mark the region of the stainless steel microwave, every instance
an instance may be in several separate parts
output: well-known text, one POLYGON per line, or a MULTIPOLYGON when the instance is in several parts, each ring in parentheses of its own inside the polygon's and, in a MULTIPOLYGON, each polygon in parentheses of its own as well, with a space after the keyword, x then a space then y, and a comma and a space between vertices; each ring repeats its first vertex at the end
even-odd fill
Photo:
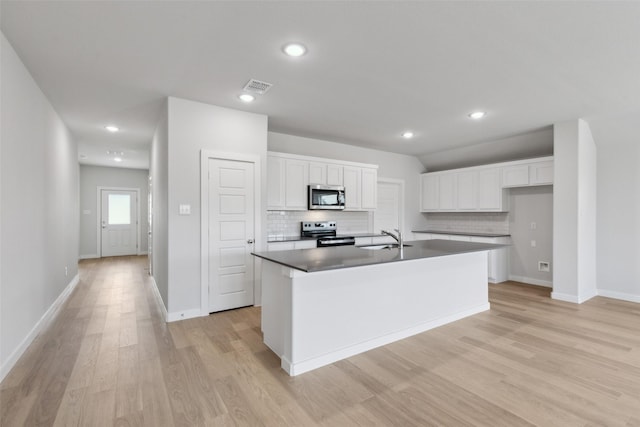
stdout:
POLYGON ((342 186, 314 185, 308 185, 308 210, 343 210, 345 207, 345 188, 342 186))

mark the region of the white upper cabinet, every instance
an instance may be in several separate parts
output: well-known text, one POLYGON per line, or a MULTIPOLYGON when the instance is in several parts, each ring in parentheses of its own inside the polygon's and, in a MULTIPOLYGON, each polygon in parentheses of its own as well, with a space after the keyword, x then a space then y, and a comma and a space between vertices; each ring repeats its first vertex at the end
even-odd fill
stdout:
POLYGON ((453 173, 448 173, 440 175, 439 183, 439 210, 456 210, 456 191, 457 175, 453 173))
POLYGON ((327 163, 309 162, 309 184, 316 184, 327 185, 327 163))
POLYGON ((553 183, 553 157, 511 162, 460 169, 422 174, 420 184, 421 212, 501 212, 508 211, 508 199, 507 188, 537 185, 549 185, 553 183))
POLYGON ((361 210, 361 187, 362 169, 355 167, 347 167, 345 166, 343 170, 343 175, 345 191, 345 210, 361 210))
POLYGON ((311 157, 282 153, 269 152, 267 158, 267 210, 307 210, 308 184, 345 186, 346 210, 364 211, 376 209, 377 199, 377 166, 373 165, 311 157))
POLYGON ((327 164, 327 185, 332 185, 341 186, 344 184, 343 177, 343 166, 334 164, 327 164))
POLYGON ((457 202, 457 210, 468 210, 473 211, 478 208, 478 171, 467 171, 465 172, 461 172, 457 174, 457 192, 456 196, 457 202))
POLYGON ((375 210, 377 206, 377 169, 369 168, 362 168, 361 183, 361 208, 364 210, 375 210))
POLYGON ((427 174, 421 174, 420 186, 421 190, 421 211, 426 212, 433 211, 437 211, 439 206, 439 176, 436 174, 427 174))
POLYGON ((547 160, 543 161, 535 161, 503 168, 503 187, 517 187, 543 185, 549 185, 553 184, 553 160, 547 160))
POLYGON ((478 171, 478 191, 477 208, 481 211, 499 211, 506 210, 505 204, 506 202, 506 198, 501 183, 501 172, 500 168, 490 168, 486 169, 482 169, 478 171))
POLYGON ((553 166, 553 161, 547 161, 543 162, 532 163, 529 167, 529 185, 548 185, 553 184, 554 173, 553 166))
POLYGON ((289 159, 285 159, 286 172, 285 173, 285 207, 289 210, 307 210, 307 187, 309 183, 308 179, 309 163, 304 161, 289 159))
POLYGON ((267 209, 272 210, 280 210, 285 208, 285 159, 280 157, 272 156, 267 156, 267 209))
POLYGON ((529 169, 528 165, 524 164, 522 165, 517 165, 503 168, 502 179, 502 187, 514 187, 529 186, 529 169))

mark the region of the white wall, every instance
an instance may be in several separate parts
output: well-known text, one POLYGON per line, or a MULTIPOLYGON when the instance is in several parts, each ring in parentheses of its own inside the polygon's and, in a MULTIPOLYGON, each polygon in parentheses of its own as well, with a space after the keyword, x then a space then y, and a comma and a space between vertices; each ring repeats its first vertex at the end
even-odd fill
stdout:
MULTIPOLYGON (((267 116, 249 113, 176 98, 168 98, 168 105, 168 304, 169 316, 178 318, 199 315, 201 299, 201 277, 200 160, 201 149, 223 152, 258 155, 261 160, 262 185, 261 194, 266 196, 267 116), (179 215, 179 204, 191 204, 191 216, 179 215)), ((263 201, 261 224, 266 224, 266 197, 262 197, 263 201)), ((264 237, 257 237, 256 249, 260 250, 264 242, 264 237)), ((263 236, 263 230, 256 230, 256 236, 263 236)))
POLYGON ((54 310, 61 295, 77 282, 79 221, 77 145, 66 127, 4 36, 1 34, 0 86, 2 91, 0 112, 1 132, 1 188, 0 195, 2 208, 1 225, 1 247, 0 358, 0 380, 45 323, 42 319, 54 310))
POLYGON ((301 137, 273 132, 268 133, 268 147, 269 151, 281 152, 372 164, 379 164, 378 177, 400 179, 405 180, 405 193, 404 234, 416 229, 424 229, 427 225, 426 219, 419 211, 419 174, 425 171, 424 166, 416 157, 375 150, 328 141, 301 137))
POLYGON ((596 295, 595 221, 596 211, 596 157, 595 145, 587 123, 582 120, 573 120, 554 125, 554 191, 553 202, 554 206, 553 261, 553 298, 574 302, 583 302, 596 295))
POLYGON ((163 107, 161 116, 152 141, 150 155, 150 169, 152 201, 152 251, 151 255, 153 277, 165 307, 168 311, 169 286, 168 269, 169 260, 168 249, 168 132, 168 106, 166 102, 163 107))
POLYGON ((597 179, 597 273, 598 294, 633 301, 640 303, 640 125, 627 117, 623 117, 618 120, 614 118, 603 122, 597 121, 592 124, 598 150, 597 179))
POLYGON ((540 285, 552 287, 553 255, 553 186, 537 186, 533 187, 511 188, 509 192, 510 203, 509 220, 509 228, 511 236, 511 241, 509 261, 509 269, 510 279, 540 285), (538 270, 538 261, 550 262, 551 272, 542 272, 538 270), (536 242, 536 247, 531 246, 532 239, 536 242), (534 230, 531 226, 532 222, 536 224, 534 230))
POLYGON ((140 242, 139 253, 147 253, 148 247, 148 222, 147 218, 148 206, 147 198, 148 190, 148 170, 136 169, 81 165, 80 170, 80 258, 95 258, 99 254, 97 229, 100 218, 100 213, 97 208, 97 187, 127 188, 139 188, 139 223, 138 232, 140 236, 140 242))

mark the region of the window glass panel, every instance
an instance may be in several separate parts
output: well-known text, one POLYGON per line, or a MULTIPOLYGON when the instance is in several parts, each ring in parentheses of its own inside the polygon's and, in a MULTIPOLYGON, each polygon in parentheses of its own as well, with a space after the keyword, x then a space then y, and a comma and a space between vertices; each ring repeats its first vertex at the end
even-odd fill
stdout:
POLYGON ((130 212, 131 211, 130 207, 131 199, 130 195, 122 194, 108 194, 108 221, 109 225, 128 225, 131 223, 130 212))

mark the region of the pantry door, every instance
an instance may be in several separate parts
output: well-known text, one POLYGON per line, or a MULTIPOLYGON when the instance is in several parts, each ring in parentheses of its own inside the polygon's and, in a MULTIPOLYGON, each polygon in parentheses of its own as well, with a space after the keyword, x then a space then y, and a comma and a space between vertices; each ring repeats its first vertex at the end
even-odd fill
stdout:
POLYGON ((254 304, 254 258, 251 254, 254 248, 255 233, 254 226, 255 214, 254 173, 254 163, 250 162, 215 158, 208 158, 208 272, 209 312, 214 312, 252 305, 254 304))

